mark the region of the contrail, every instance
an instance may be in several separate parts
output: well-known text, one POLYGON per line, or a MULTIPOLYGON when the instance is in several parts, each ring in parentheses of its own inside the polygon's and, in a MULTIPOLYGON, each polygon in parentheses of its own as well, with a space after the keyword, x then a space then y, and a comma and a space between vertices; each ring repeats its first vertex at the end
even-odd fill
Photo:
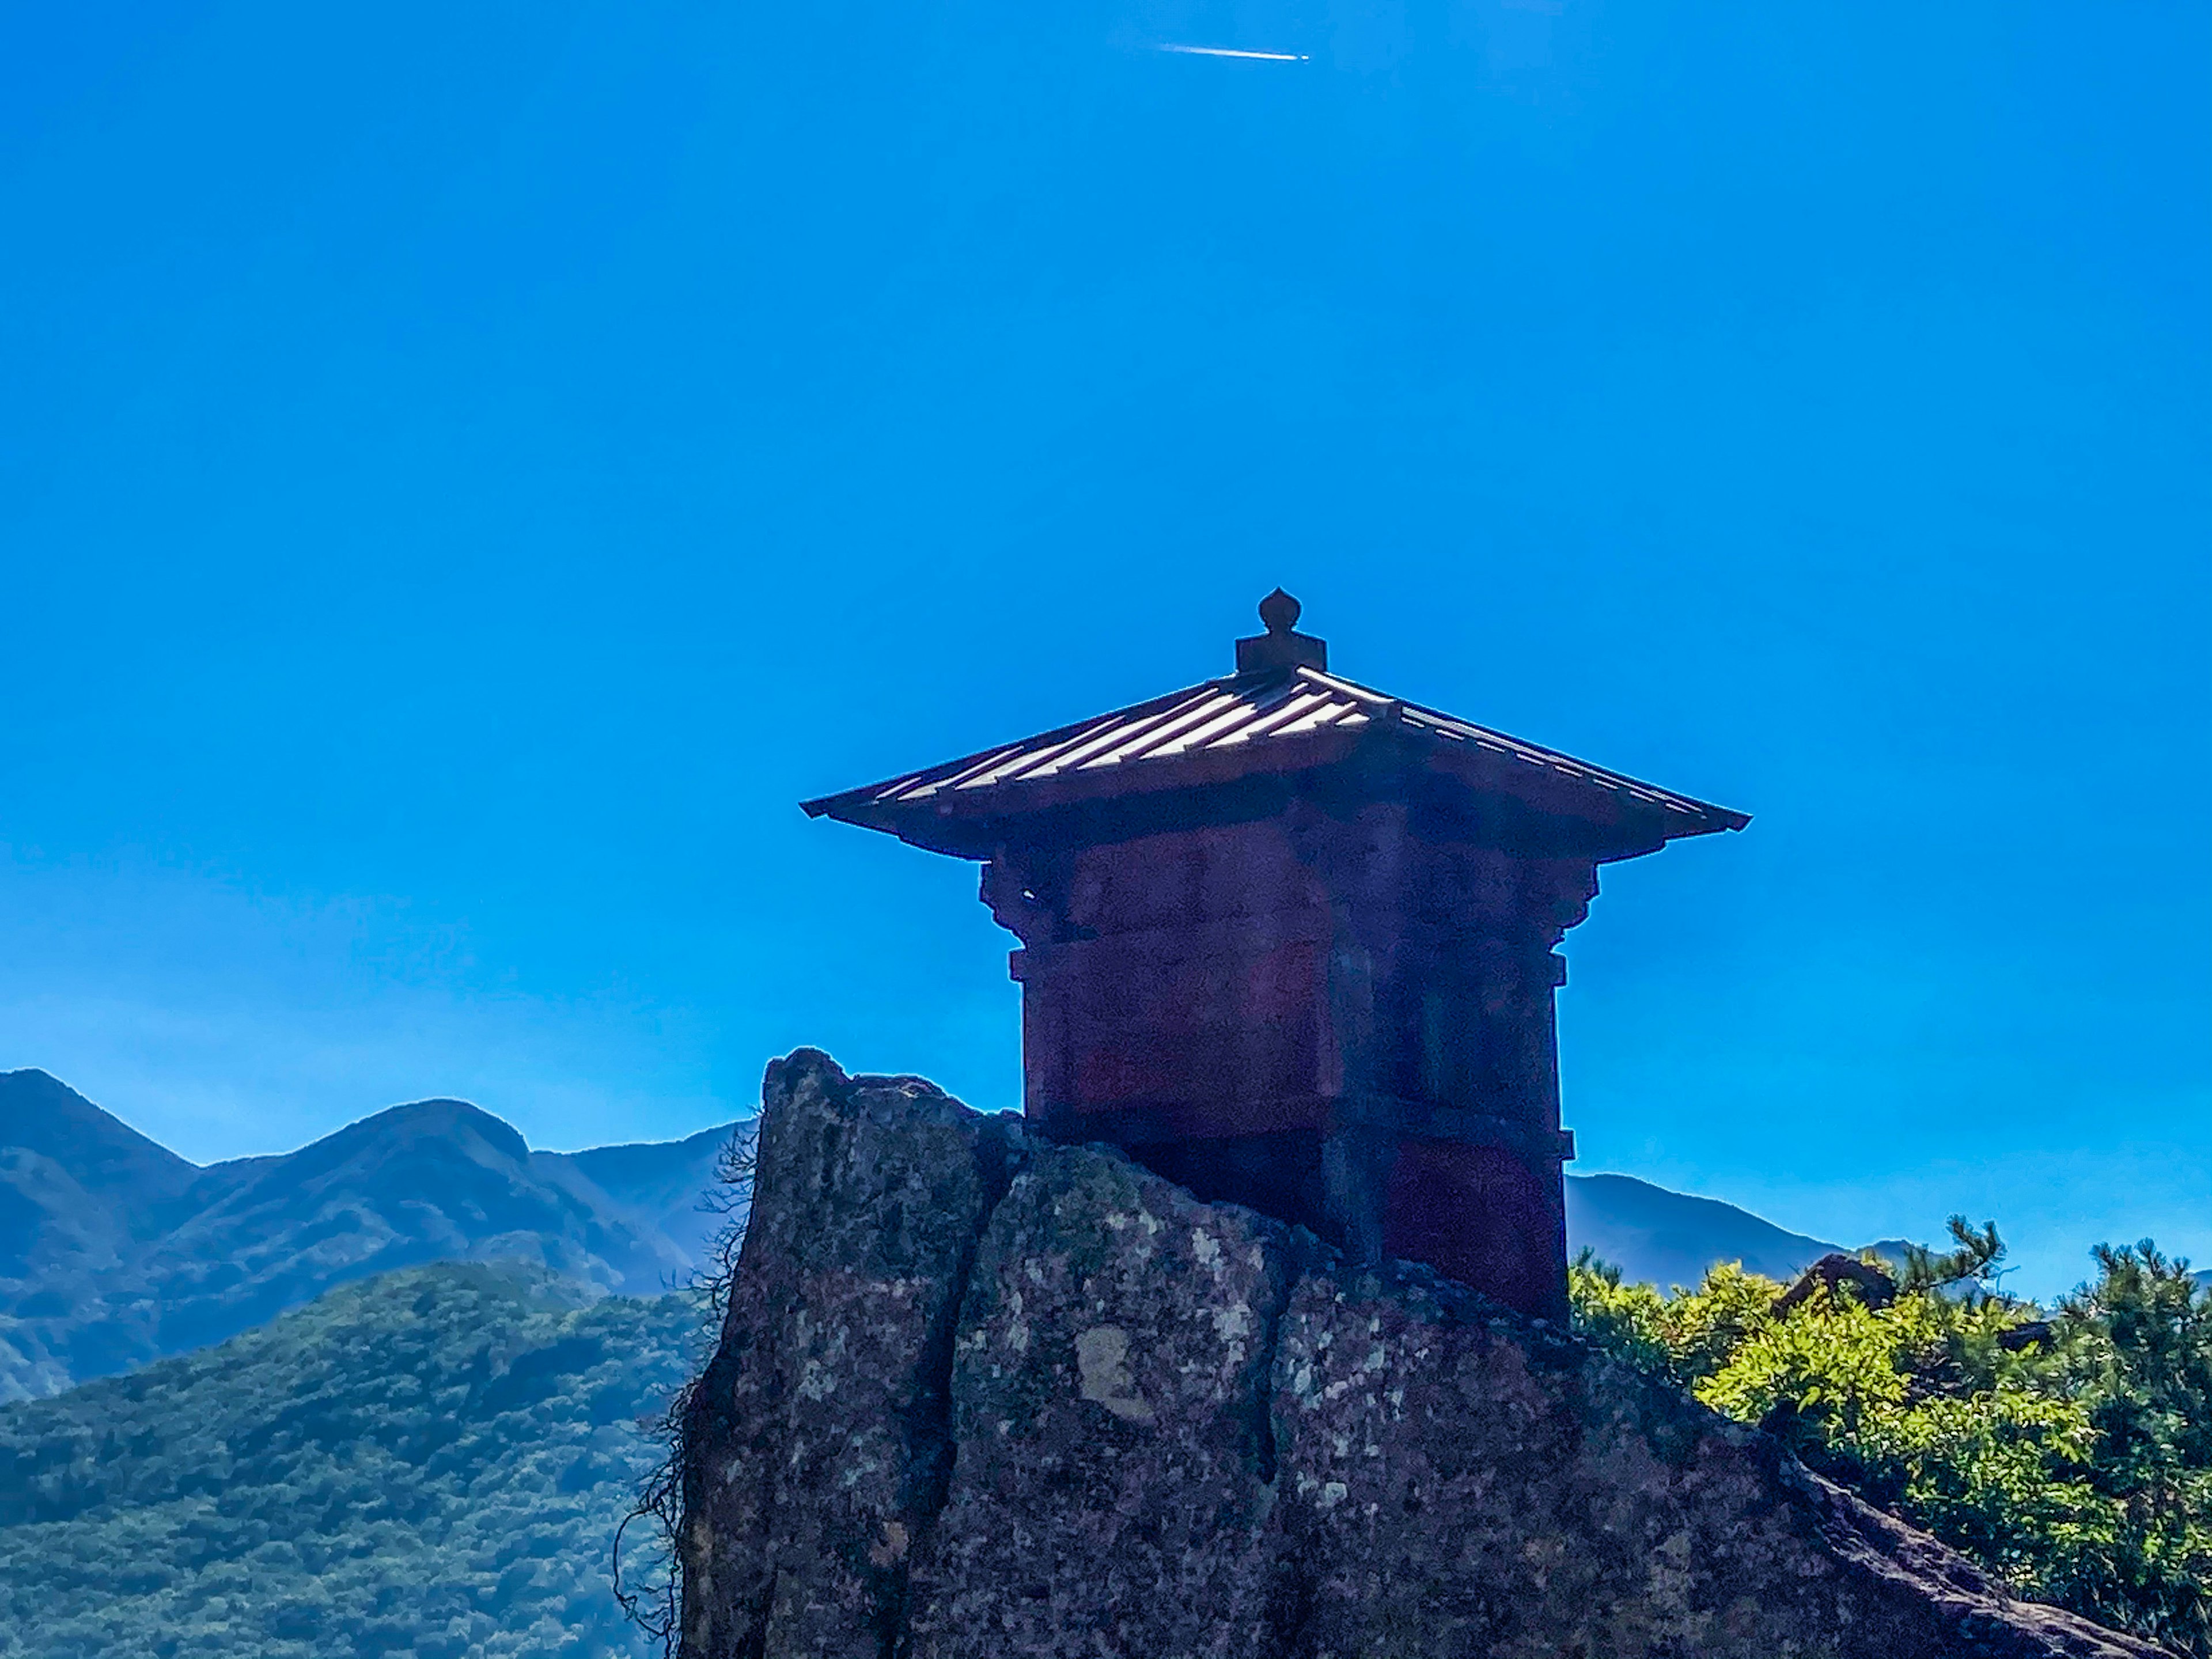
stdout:
POLYGON ((1293 54, 1259 52, 1200 46, 1164 44, 1157 48, 1164 52, 1229 58, 1276 62, 1310 62, 1310 54, 1293 54))

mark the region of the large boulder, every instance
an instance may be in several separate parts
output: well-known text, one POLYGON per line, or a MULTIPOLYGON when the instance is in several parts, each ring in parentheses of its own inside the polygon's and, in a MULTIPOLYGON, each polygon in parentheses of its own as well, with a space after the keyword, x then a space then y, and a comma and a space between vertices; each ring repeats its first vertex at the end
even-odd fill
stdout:
POLYGON ((1073 1632, 1112 1631, 1116 1651, 1146 1655, 1260 1653, 1274 1623, 1279 1553, 1272 1527, 1273 1443, 1266 1411, 1273 1336, 1285 1298, 1286 1229, 1243 1209, 1206 1206, 1115 1153, 1037 1146, 991 1220, 962 1314, 951 1377, 957 1456, 947 1505, 921 1544, 910 1612, 915 1659, 962 1659, 975 1653, 1062 1653, 1073 1632))
POLYGON ((684 1468, 683 1659, 868 1655, 870 1659, 1429 1659, 1654 1655, 1779 1659, 2148 1659, 2160 1650, 2008 1594, 1960 1557, 1802 1470, 1777 1443, 1610 1361, 1558 1329, 1515 1317, 1418 1267, 1352 1270, 1307 1235, 1234 1206, 1206 1206, 1108 1149, 1044 1146, 912 1079, 853 1079, 805 1049, 769 1070, 752 1214, 719 1349, 692 1397, 684 1468))
POLYGON ((848 1079, 824 1055, 804 1048, 768 1070, 753 1203, 719 1347, 691 1397, 684 1475, 683 1651, 692 1654, 883 1656, 902 1618, 910 1548, 942 1509, 953 1450, 948 1428, 955 1322, 990 1211, 1004 1188, 1016 1146, 1014 1124, 985 1121, 918 1079, 848 1079))

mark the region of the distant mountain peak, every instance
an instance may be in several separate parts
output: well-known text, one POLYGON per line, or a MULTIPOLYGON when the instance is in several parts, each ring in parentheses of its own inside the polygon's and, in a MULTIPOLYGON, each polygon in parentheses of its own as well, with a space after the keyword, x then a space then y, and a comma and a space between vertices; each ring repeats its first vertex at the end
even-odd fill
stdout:
POLYGON ((532 1152, 515 1127, 468 1101, 440 1097, 390 1106, 288 1153, 230 1160, 199 1169, 160 1147, 41 1070, 0 1074, 0 1401, 42 1393, 238 1334, 337 1285, 393 1268, 464 1259, 524 1259, 596 1291, 653 1294, 688 1280, 722 1216, 698 1206, 729 1128, 701 1132, 684 1141, 607 1148, 604 1156, 532 1152))
POLYGON ((20 1146, 53 1161, 88 1193, 135 1199, 165 1198, 182 1190, 198 1173, 198 1168, 137 1130, 42 1069, 30 1067, 0 1073, 0 1146, 20 1146))
POLYGON ((470 1102, 453 1097, 434 1097, 392 1106, 357 1121, 327 1139, 344 1136, 449 1139, 472 1133, 520 1164, 527 1162, 531 1152, 524 1136, 506 1121, 470 1102))
POLYGON ((1837 1246, 1785 1230, 1724 1200, 1685 1194, 1627 1175, 1604 1173, 1566 1177, 1567 1229, 1572 1248, 1590 1247, 1600 1259, 1622 1268, 1627 1278, 1667 1289, 1674 1285, 1696 1286, 1711 1265, 1723 1261, 1738 1261, 1748 1271, 1784 1281, 1837 1246))

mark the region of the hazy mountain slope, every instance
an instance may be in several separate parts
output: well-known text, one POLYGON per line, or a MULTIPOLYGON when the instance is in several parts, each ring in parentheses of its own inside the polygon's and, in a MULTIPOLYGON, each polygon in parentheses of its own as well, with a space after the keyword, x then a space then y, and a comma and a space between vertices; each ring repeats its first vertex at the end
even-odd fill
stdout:
POLYGON ((521 1264, 453 1264, 392 1274, 346 1288, 222 1346, 0 1411, 0 1656, 294 1659, 386 1653, 447 1656, 641 1655, 645 1650, 619 1618, 605 1577, 611 1532, 653 1453, 629 1425, 657 1407, 684 1376, 699 1311, 688 1297, 599 1299, 521 1264))
POLYGON ((1568 1176, 1566 1182, 1567 1234, 1571 1252, 1590 1247, 1601 1259, 1621 1267, 1626 1278, 1667 1288, 1676 1284, 1693 1286, 1715 1261, 1739 1261, 1750 1271, 1786 1281, 1818 1257, 1839 1247, 1787 1231, 1724 1201, 1682 1194, 1625 1175, 1568 1176))
POLYGON ((0 1124, 0 1400, 31 1397, 233 1335, 342 1283, 398 1267, 442 1260, 520 1258, 606 1291, 652 1295, 683 1281, 691 1271, 698 1233, 687 1212, 675 1215, 681 1240, 663 1232, 656 1212, 682 1210, 669 1191, 700 1165, 711 1179, 711 1134, 662 1148, 631 1147, 602 1166, 627 1181, 643 1208, 611 1196, 591 1178, 589 1156, 533 1155, 512 1127, 465 1103, 441 1099, 390 1109, 290 1153, 195 1169, 41 1073, 13 1073, 4 1100, 19 1104, 0 1124))
POLYGON ((532 1170, 527 1146, 510 1126, 465 1103, 441 1099, 392 1108, 284 1157, 214 1168, 202 1187, 210 1200, 140 1258, 140 1280, 157 1301, 155 1346, 168 1353, 224 1338, 349 1279, 438 1260, 519 1256, 608 1291, 656 1294, 689 1267, 689 1258, 581 1182, 549 1183, 532 1170))
POLYGON ((571 1153, 538 1152, 532 1154, 533 1168, 571 1167, 629 1211, 648 1219, 695 1262, 725 1218, 701 1203, 702 1195, 714 1185, 720 1152, 747 1120, 703 1131, 680 1141, 613 1145, 571 1153))
POLYGON ((157 1231, 200 1170, 107 1114, 45 1072, 27 1069, 0 1073, 0 1284, 46 1279, 115 1263, 136 1240, 157 1231))
POLYGON ((107 1114, 45 1071, 28 1068, 0 1073, 0 1144, 38 1153, 70 1170, 77 1183, 88 1192, 131 1201, 170 1197, 187 1186, 199 1172, 197 1167, 107 1114))

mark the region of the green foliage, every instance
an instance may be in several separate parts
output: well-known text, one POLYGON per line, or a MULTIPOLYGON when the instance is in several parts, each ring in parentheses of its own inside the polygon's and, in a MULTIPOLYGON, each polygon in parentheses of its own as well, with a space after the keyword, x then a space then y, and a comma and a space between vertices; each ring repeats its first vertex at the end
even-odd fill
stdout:
POLYGON ((615 1529, 656 1451, 634 1425, 660 1405, 688 1373, 699 1310, 686 1296, 581 1303, 574 1288, 541 1272, 510 1264, 456 1264, 397 1273, 339 1291, 222 1346, 0 1411, 0 1655, 34 1659, 184 1659, 187 1656, 289 1659, 394 1653, 441 1659, 641 1655, 649 1650, 610 1595, 607 1556, 615 1529))
POLYGON ((1669 1375, 1672 1356, 1661 1327, 1667 1304, 1650 1285, 1625 1282, 1619 1267, 1598 1261, 1591 1249, 1583 1249, 1569 1274, 1571 1316, 1576 1329, 1598 1346, 1642 1370, 1669 1375))
POLYGON ((2090 1478, 2118 1510, 2112 1546, 2084 1555, 2069 1587, 2076 1603, 2103 1616, 2133 1613, 2141 1627, 2196 1655, 2212 1653, 2212 1290, 2197 1285, 2185 1262, 2167 1260, 2146 1239, 2134 1247, 2098 1249, 2099 1279, 2064 1302, 2057 1321, 2060 1365, 2069 1387, 2086 1403, 2098 1442, 2090 1478))
POLYGON ((1812 1279, 1796 1294, 1730 1264, 1715 1267, 1698 1287, 1661 1295, 1584 1256, 1570 1278, 1576 1322, 1586 1337, 1638 1369, 1674 1380, 1719 1412, 1777 1433, 1808 1463, 1970 1554, 2021 1590, 2200 1656, 2212 1656, 2212 1294, 2149 1244, 2097 1252, 2100 1276, 2051 1316, 1991 1289, 2003 1248, 1993 1225, 1975 1231, 1954 1217, 1949 1252, 1914 1251, 1867 1291, 1846 1279, 1812 1279))

